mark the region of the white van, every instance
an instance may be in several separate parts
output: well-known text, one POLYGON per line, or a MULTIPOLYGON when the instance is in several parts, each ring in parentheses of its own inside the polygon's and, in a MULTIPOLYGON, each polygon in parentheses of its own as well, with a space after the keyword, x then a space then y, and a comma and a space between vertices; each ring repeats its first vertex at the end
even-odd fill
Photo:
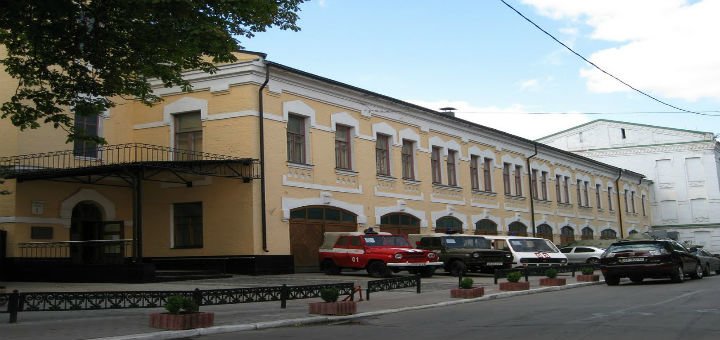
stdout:
POLYGON ((554 266, 567 265, 568 261, 567 257, 550 241, 543 238, 515 236, 504 236, 482 235, 491 241, 494 249, 510 251, 513 255, 513 267, 538 266, 554 266))

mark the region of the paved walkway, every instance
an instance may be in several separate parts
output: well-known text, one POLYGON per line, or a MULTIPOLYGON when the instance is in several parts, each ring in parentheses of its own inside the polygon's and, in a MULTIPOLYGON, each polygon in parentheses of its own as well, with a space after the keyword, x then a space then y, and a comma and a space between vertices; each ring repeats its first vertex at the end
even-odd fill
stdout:
MULTIPOLYGON (((215 312, 215 327, 183 331, 160 331, 148 326, 150 313, 164 311, 160 308, 112 310, 43 312, 22 312, 18 314, 18 323, 7 324, 8 314, 0 314, 0 339, 34 339, 51 338, 56 340, 105 338, 114 339, 174 339, 201 335, 318 323, 324 323, 356 318, 363 318, 415 309, 439 307, 460 303, 479 303, 477 308, 482 308, 481 301, 542 292, 574 288, 596 283, 576 283, 575 279, 566 274, 568 285, 561 287, 539 287, 539 278, 530 278, 531 290, 520 292, 500 292, 490 276, 471 276, 475 281, 475 285, 485 287, 485 297, 465 300, 450 298, 449 289, 457 287, 457 278, 439 275, 422 279, 422 294, 417 294, 415 288, 408 288, 375 293, 371 293, 370 299, 358 303, 358 314, 349 316, 319 316, 308 314, 308 302, 322 301, 318 299, 293 300, 287 301, 287 308, 282 309, 279 302, 269 302, 214 306, 204 306, 200 310, 215 312)), ((301 285, 346 282, 352 282, 365 288, 369 278, 365 275, 326 276, 318 274, 294 274, 288 275, 254 276, 237 276, 225 279, 203 280, 140 284, 87 284, 0 282, 10 291, 16 289, 22 292, 59 291, 67 292, 96 291, 174 290, 211 289, 287 285, 301 285)))

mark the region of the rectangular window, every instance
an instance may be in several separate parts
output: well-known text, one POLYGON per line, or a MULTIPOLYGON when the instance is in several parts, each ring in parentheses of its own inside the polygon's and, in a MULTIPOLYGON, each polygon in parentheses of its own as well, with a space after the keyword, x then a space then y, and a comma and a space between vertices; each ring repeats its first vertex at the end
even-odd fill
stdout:
POLYGON ((487 192, 491 192, 493 191, 492 184, 492 179, 491 175, 492 171, 491 165, 492 167, 492 159, 488 158, 484 158, 483 172, 484 184, 484 190, 487 192))
POLYGON ((613 188, 609 186, 607 191, 608 195, 608 209, 609 211, 613 211, 612 196, 612 190, 613 188))
POLYGON ((514 176, 515 180, 515 192, 516 196, 521 196, 523 195, 522 190, 522 166, 516 164, 515 168, 515 172, 514 176))
POLYGON ((390 136, 381 134, 378 134, 376 141, 376 170, 378 175, 390 176, 390 153, 389 144, 390 136))
POLYGON ((471 154, 470 165, 471 188, 474 190, 479 190, 479 182, 478 165, 478 161, 479 157, 471 154))
POLYGON ((583 202, 581 196, 581 188, 582 182, 581 180, 577 180, 576 183, 576 193, 577 205, 579 206, 583 206, 583 202))
POLYGON ((646 210, 645 206, 646 196, 643 194, 641 197, 641 204, 642 214, 643 216, 647 216, 646 214, 646 210))
POLYGON ((567 176, 565 176, 563 180, 564 180, 563 184, 565 203, 569 204, 570 203, 569 198, 569 179, 571 179, 567 176))
POLYGON ((635 202, 634 198, 635 194, 635 192, 633 191, 631 191, 630 198, 631 202, 630 203, 631 211, 632 213, 636 213, 635 202))
POLYGON ((335 144, 335 148, 336 168, 341 169, 352 169, 351 158, 351 127, 340 125, 336 125, 335 144))
POLYGON ((596 184, 595 199, 596 197, 596 205, 597 209, 602 209, 601 202, 601 186, 600 184, 596 184))
POLYGON ((440 164, 440 148, 438 147, 434 147, 433 146, 431 155, 432 179, 433 183, 437 183, 440 184, 442 180, 440 164))
POLYGON ((202 202, 193 202, 191 203, 177 203, 173 204, 173 248, 203 248, 203 211, 202 202))
POLYGON ((511 195, 510 174, 510 164, 508 163, 504 163, 503 166, 503 177, 504 191, 505 195, 511 195))
POLYGON ((448 150, 447 163, 447 167, 448 185, 453 186, 457 186, 456 173, 456 165, 457 151, 453 150, 448 150))
POLYGON ((584 203, 586 207, 589 207, 589 196, 588 192, 589 190, 588 185, 589 187, 589 182, 585 181, 584 183, 583 190, 584 203))
POLYGON ((415 179, 414 172, 414 143, 409 140, 403 140, 402 151, 402 164, 403 178, 413 180, 415 179))
POLYGON ((37 226, 31 226, 31 239, 53 239, 53 227, 37 226))
POLYGON ((536 169, 532 169, 531 172, 531 195, 533 199, 537 199, 538 197, 538 192, 537 188, 538 182, 538 170, 536 169))
POLYGON ((555 182, 555 188, 556 200, 558 203, 562 203, 563 202, 562 198, 561 189, 562 176, 560 175, 556 175, 555 182))
MULTIPOLYGON (((75 113, 74 118, 74 126, 76 134, 83 137, 98 137, 98 123, 99 119, 98 115, 84 116, 75 113)), ((74 140, 74 155, 81 157, 97 158, 97 144, 94 140, 74 140)))
POLYGON ((304 117, 293 115, 288 115, 287 136, 287 151, 288 161, 293 163, 306 164, 306 142, 305 119, 304 117))
POLYGON ((544 171, 542 171, 541 176, 541 196, 542 200, 547 201, 548 199, 547 184, 548 176, 548 172, 544 171))
POLYGON ((629 199, 628 201, 629 190, 626 189, 624 192, 624 200, 625 210, 626 212, 630 212, 629 207, 629 199))
POLYGON ((188 160, 199 159, 200 155, 194 154, 202 152, 202 144, 203 138, 200 112, 189 112, 175 115, 175 148, 178 150, 176 160, 188 160))

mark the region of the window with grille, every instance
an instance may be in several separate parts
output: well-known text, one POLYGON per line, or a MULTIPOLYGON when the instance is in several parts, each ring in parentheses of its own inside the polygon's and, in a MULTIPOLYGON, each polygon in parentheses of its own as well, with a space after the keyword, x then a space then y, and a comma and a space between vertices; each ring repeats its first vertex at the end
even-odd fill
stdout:
POLYGON ((606 240, 613 239, 617 239, 617 232, 611 229, 606 229, 601 231, 601 235, 600 238, 606 240))
POLYGON ((440 217, 436 222, 435 232, 450 233, 458 233, 462 232, 462 222, 458 219, 454 217, 450 216, 440 217))
POLYGON ((192 202, 190 203, 177 203, 173 204, 173 248, 203 248, 203 211, 202 202, 192 202))
POLYGON ((581 231, 581 238, 584 240, 590 240, 594 239, 594 232, 592 228, 588 227, 584 227, 581 231))
POLYGON ((74 128, 77 135, 84 138, 74 140, 73 154, 80 157, 97 158, 98 155, 97 150, 97 144, 95 141, 87 138, 98 137, 98 129, 99 115, 92 115, 86 116, 75 113, 74 118, 74 128))

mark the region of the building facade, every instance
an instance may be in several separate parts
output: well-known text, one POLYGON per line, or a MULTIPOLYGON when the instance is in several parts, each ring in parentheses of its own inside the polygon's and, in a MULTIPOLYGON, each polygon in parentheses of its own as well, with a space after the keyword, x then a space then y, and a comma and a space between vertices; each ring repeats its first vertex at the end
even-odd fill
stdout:
MULTIPOLYGON (((179 262, 222 261, 225 270, 244 274, 317 270, 317 251, 325 231, 361 231, 368 228, 402 234, 453 231, 474 234, 541 235, 562 244, 581 239, 618 238, 648 229, 651 212, 636 198, 650 193, 642 175, 445 114, 268 61, 262 53, 239 53, 237 62, 220 66, 217 74, 186 73, 193 86, 191 93, 152 84, 164 101, 150 108, 127 100, 93 121, 76 120, 76 124, 107 139, 108 145, 65 145, 63 132, 47 128, 21 132, 1 121, 0 163, 8 178, 3 186, 13 194, 0 197, 0 230, 5 231, 5 263, 22 263, 37 259, 84 264, 100 261, 143 263, 160 267, 179 262), (629 201, 618 195, 628 190, 639 195, 629 201)), ((0 75, 3 89, 12 89, 8 75, 0 75)))
POLYGON ((645 175, 653 182, 651 195, 640 199, 645 200, 652 211, 652 230, 676 232, 680 241, 703 246, 711 252, 720 253, 720 146, 712 133, 677 129, 605 120, 598 120, 545 137, 537 141, 609 164, 620 166, 645 175))

